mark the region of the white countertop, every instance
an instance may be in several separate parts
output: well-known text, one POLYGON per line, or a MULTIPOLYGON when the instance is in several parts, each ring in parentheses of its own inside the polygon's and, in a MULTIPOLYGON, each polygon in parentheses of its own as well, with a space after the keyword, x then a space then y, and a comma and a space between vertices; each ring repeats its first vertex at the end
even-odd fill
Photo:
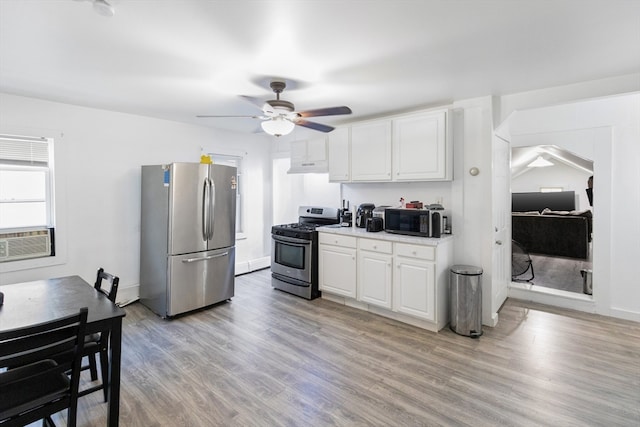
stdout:
POLYGON ((322 226, 315 229, 319 232, 349 236, 361 238, 367 238, 397 242, 431 246, 435 246, 448 241, 453 240, 454 236, 450 234, 446 234, 439 238, 434 238, 414 236, 394 234, 383 231, 379 232, 367 232, 365 228, 353 227, 322 226))

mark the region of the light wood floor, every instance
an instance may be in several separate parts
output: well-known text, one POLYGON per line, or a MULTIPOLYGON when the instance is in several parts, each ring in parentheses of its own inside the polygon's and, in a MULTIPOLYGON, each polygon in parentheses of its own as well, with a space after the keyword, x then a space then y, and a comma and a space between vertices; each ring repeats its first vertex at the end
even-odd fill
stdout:
MULTIPOLYGON (((231 302, 166 322, 138 303, 127 306, 124 321, 121 426, 579 426, 640 426, 640 323, 636 323, 509 300, 501 310, 498 327, 485 329, 479 340, 456 335, 447 328, 436 334, 321 299, 309 301, 271 289, 268 269, 236 278, 236 295, 231 302)), ((80 399, 79 426, 105 426, 107 405, 100 402, 100 392, 80 399)), ((64 425, 63 415, 57 417, 58 426, 64 425)))

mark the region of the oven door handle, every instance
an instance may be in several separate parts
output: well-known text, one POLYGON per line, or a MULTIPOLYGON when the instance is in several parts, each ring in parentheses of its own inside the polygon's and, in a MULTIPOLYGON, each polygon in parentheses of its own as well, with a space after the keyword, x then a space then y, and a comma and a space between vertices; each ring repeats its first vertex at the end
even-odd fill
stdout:
POLYGON ((272 237, 274 241, 279 242, 293 244, 300 246, 307 246, 311 244, 311 240, 302 239, 290 237, 272 235, 272 237))

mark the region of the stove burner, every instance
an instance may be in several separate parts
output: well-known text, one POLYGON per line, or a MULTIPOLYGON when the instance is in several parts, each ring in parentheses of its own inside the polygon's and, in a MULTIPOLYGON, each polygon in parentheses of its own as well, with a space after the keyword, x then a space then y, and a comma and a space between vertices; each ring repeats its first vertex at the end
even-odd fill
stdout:
POLYGON ((302 223, 293 223, 289 224, 282 225, 279 227, 285 228, 296 229, 304 231, 313 231, 317 228, 318 224, 302 223))

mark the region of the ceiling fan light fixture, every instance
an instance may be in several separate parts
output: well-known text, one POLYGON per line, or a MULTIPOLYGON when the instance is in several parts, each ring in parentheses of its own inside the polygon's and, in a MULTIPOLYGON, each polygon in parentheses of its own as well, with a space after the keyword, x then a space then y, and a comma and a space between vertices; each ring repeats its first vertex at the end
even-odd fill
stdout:
POLYGON ((272 119, 264 121, 261 124, 262 129, 268 134, 278 137, 284 135, 286 135, 292 132, 295 126, 294 123, 281 117, 276 117, 272 119))
POLYGON ((545 159, 541 156, 538 156, 535 160, 528 164, 527 167, 547 167, 555 165, 551 162, 545 159))
POLYGON ((115 15, 115 10, 111 4, 106 0, 93 0, 93 7, 95 11, 99 14, 103 16, 111 17, 115 15))

